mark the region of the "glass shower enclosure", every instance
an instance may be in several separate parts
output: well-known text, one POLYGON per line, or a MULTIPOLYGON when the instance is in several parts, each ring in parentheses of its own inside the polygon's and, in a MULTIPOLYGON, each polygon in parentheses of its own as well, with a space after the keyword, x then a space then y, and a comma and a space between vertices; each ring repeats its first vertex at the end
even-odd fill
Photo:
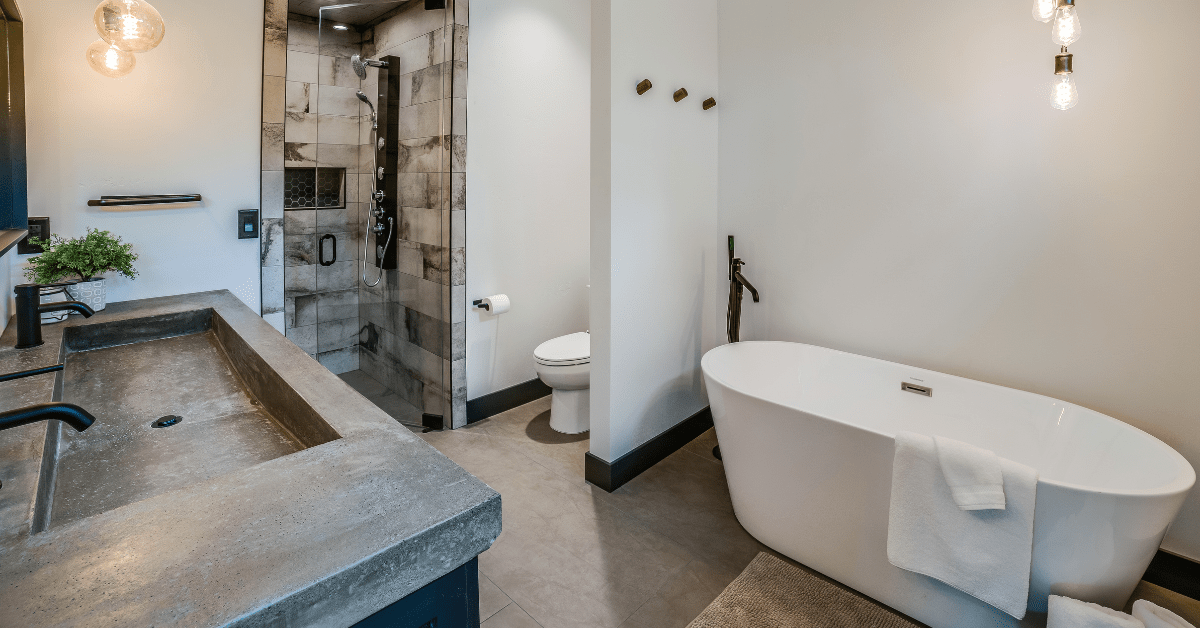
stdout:
POLYGON ((453 93, 456 84, 454 3, 422 0, 344 3, 290 0, 288 22, 287 110, 285 124, 285 307, 287 334, 315 357, 399 421, 413 427, 449 427, 451 402, 451 295, 450 210, 454 166, 453 93))

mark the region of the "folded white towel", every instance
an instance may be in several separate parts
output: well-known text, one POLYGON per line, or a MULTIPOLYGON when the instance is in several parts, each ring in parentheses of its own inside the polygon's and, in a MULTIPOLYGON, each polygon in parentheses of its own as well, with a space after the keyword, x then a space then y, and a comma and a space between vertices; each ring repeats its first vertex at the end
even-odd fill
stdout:
POLYGON ((1194 626, 1174 613, 1147 600, 1138 600, 1133 604, 1132 611, 1133 616, 1142 622, 1146 628, 1195 628, 1194 626))
POLYGON ((1144 628, 1143 623, 1134 617, 1096 604, 1084 602, 1060 596, 1051 595, 1048 600, 1047 628, 1144 628))
POLYGON ((961 510, 976 510, 1005 509, 1004 481, 999 457, 990 451, 956 440, 935 436, 934 439, 942 473, 951 490, 954 501, 961 510))
POLYGON ((896 435, 896 447, 893 471, 887 548, 889 561, 897 567, 932 577, 975 597, 1019 619, 1026 613, 1030 574, 1037 478, 1036 470, 1011 461, 1000 459, 1006 503, 1006 510, 965 511, 959 508, 945 479, 938 459, 937 446, 932 437, 910 433, 896 435))

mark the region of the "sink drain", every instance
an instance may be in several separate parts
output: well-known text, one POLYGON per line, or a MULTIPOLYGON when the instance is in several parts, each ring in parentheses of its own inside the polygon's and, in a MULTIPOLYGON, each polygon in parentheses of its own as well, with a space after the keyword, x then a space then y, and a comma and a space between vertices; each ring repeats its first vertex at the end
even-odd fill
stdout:
POLYGON ((161 418, 151 424, 151 428, 164 428, 173 426, 178 424, 183 421, 183 417, 175 415, 169 415, 161 418))

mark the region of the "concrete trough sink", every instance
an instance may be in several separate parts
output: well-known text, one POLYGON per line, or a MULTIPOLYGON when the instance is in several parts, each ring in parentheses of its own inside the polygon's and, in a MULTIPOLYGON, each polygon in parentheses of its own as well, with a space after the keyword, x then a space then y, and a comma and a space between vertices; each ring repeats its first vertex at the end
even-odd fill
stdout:
POLYGON ((13 325, 0 338, 0 372, 24 371, 64 362, 64 370, 0 384, 0 412, 55 400, 78 404, 96 416, 97 422, 82 434, 53 421, 0 431, 0 626, 352 626, 448 575, 462 573, 501 533, 501 496, 428 445, 304 353, 227 290, 112 304, 96 316, 44 327, 44 346, 17 351, 13 325), (179 416, 171 427, 152 427, 152 423, 179 416))

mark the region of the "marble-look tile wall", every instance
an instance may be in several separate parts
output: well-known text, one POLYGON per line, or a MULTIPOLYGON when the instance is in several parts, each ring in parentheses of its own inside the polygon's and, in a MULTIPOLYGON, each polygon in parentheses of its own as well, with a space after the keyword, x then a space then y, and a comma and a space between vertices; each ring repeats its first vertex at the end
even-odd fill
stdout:
POLYGON ((287 0, 265 0, 263 72, 263 112, 261 140, 261 196, 260 200, 261 296, 263 317, 281 332, 285 332, 284 271, 283 255, 285 107, 288 27, 287 20, 287 0))
POLYGON ((398 169, 399 187, 397 238, 399 269, 387 272, 377 288, 361 287, 361 368, 411 403, 417 420, 421 412, 443 415, 455 428, 465 424, 465 300, 464 233, 466 141, 466 80, 467 4, 460 0, 455 21, 448 25, 443 11, 425 11, 420 3, 363 33, 363 52, 372 58, 395 57, 401 66, 398 169))
POLYGON ((344 207, 318 208, 289 208, 284 211, 282 245, 284 325, 286 336, 336 374, 359 369, 358 339, 359 323, 358 263, 361 253, 361 174, 371 167, 362 165, 364 113, 356 96, 360 81, 351 69, 350 56, 361 51, 361 36, 356 29, 337 30, 327 27, 321 33, 315 18, 289 13, 287 23, 283 156, 283 168, 331 168, 345 171, 344 207), (336 259, 331 265, 323 265, 319 259, 322 239, 326 240, 325 260, 336 259))
MULTIPOLYGON (((263 317, 336 373, 360 368, 410 403, 413 423, 425 412, 444 415, 455 428, 466 424, 465 337, 465 222, 467 1, 449 2, 454 19, 448 26, 445 11, 426 11, 419 4, 362 32, 326 30, 319 42, 316 20, 287 12, 287 0, 265 0, 262 169, 262 277, 263 317), (368 57, 397 56, 404 71, 401 86, 399 184, 398 270, 387 271, 374 289, 360 283, 358 263, 370 188, 370 126, 366 108, 354 96, 359 87, 374 101, 378 90, 375 69, 361 85, 349 64, 349 56, 359 52, 368 57), (285 168, 318 166, 347 169, 346 209, 284 209, 285 168), (328 267, 316 263, 319 238, 327 232, 337 237, 337 263, 328 267)), ((366 251, 375 249, 372 235, 366 251)))

